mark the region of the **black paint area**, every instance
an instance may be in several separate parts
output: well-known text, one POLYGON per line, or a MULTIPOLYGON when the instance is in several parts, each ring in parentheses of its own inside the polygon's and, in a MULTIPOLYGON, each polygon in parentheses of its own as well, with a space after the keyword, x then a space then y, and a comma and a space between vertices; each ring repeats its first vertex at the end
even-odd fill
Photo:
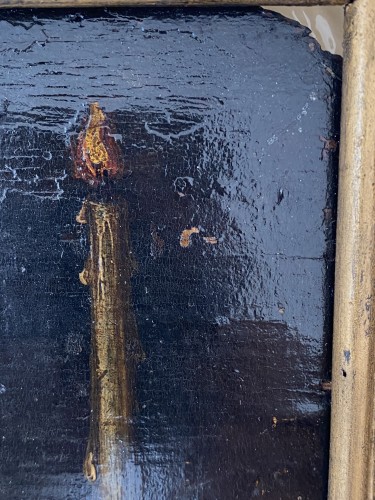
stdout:
POLYGON ((330 360, 337 153, 326 140, 338 140, 341 60, 321 50, 306 30, 276 15, 249 9, 203 10, 137 10, 0 12, 0 278, 1 294, 0 402, 1 406, 0 493, 2 498, 48 499, 95 498, 96 490, 83 479, 82 467, 89 425, 89 369, 90 315, 89 290, 77 280, 89 250, 85 229, 74 220, 90 188, 73 178, 69 144, 89 103, 97 100, 115 124, 127 171, 123 180, 106 186, 98 195, 128 200, 132 245, 138 266, 132 285, 139 334, 147 356, 138 371, 135 459, 125 464, 128 498, 173 499, 325 498, 328 454, 329 400, 319 384, 330 376, 330 360), (198 228, 186 249, 179 244, 183 229, 198 228))

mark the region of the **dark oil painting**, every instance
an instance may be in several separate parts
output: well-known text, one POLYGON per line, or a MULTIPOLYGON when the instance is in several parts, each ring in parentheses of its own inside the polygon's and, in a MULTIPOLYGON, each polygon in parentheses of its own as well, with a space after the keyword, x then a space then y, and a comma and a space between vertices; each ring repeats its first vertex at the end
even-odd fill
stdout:
POLYGON ((181 9, 0 10, 0 308, 0 499, 248 500, 252 498, 316 500, 326 498, 329 442, 331 346, 341 59, 322 50, 307 29, 274 13, 248 8, 181 9))

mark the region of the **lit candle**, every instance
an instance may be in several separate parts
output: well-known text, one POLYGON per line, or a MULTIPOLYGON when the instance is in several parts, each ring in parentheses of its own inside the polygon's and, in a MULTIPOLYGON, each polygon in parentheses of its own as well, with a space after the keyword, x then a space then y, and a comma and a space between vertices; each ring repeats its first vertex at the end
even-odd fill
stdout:
POLYGON ((84 473, 91 482, 99 478, 101 498, 124 498, 123 481, 124 453, 129 452, 132 444, 132 426, 135 402, 134 393, 136 365, 143 356, 138 336, 137 327, 132 305, 131 276, 136 266, 130 245, 127 204, 122 197, 115 201, 101 200, 105 195, 105 186, 110 180, 121 177, 124 171, 124 165, 120 149, 112 135, 113 131, 107 118, 97 103, 92 103, 84 131, 79 134, 77 143, 72 144, 72 154, 74 161, 74 177, 83 180, 94 189, 94 193, 87 197, 77 218, 78 222, 88 225, 90 241, 90 254, 84 268, 79 277, 81 282, 90 287, 91 295, 92 334, 91 343, 91 412, 90 435, 84 465, 84 473))

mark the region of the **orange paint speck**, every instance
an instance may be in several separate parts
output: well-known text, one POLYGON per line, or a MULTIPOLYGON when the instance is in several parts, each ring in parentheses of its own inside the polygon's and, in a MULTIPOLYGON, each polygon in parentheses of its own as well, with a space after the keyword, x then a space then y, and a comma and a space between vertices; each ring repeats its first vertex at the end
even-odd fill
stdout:
POLYGON ((191 235, 194 234, 199 234, 200 230, 196 227, 191 227, 193 228, 183 230, 180 236, 180 246, 184 248, 186 248, 190 246, 191 242, 191 235))
POLYGON ((217 238, 213 236, 206 236, 208 237, 203 237, 203 240, 207 243, 213 245, 217 244, 218 242, 217 238))

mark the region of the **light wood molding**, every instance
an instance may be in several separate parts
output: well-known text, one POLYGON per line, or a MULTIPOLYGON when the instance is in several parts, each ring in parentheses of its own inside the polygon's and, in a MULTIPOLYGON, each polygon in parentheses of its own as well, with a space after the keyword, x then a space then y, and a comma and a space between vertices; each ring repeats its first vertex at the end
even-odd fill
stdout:
POLYGON ((374 498, 374 418, 375 332, 374 300, 375 294, 375 57, 375 4, 374 0, 356 0, 346 8, 344 56, 343 99, 342 105, 338 216, 337 248, 335 292, 332 404, 329 500, 362 500, 374 498))
POLYGON ((150 6, 211 6, 234 5, 261 6, 267 7, 274 6, 306 6, 329 5, 346 5, 351 0, 0 0, 0 8, 64 8, 103 7, 150 6))

